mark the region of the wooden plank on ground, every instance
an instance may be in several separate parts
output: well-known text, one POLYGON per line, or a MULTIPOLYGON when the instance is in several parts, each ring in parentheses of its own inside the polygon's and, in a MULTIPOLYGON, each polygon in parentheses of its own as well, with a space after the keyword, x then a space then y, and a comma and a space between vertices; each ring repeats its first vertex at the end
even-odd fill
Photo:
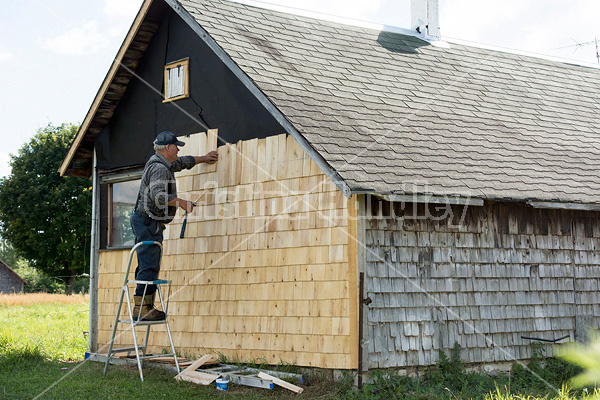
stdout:
POLYGON ((258 376, 259 378, 273 381, 273 383, 277 385, 285 388, 299 394, 302 393, 304 389, 275 377, 263 372, 259 372, 258 376))
POLYGON ((215 381, 220 375, 218 374, 212 374, 195 371, 188 371, 188 372, 180 374, 175 377, 176 380, 180 380, 187 381, 198 384, 208 385, 215 381))
POLYGON ((188 372, 194 371, 201 366, 205 364, 212 363, 213 363, 218 360, 217 356, 210 354, 208 354, 203 356, 199 359, 194 362, 179 374, 176 377, 177 380, 177 377, 184 374, 188 372))

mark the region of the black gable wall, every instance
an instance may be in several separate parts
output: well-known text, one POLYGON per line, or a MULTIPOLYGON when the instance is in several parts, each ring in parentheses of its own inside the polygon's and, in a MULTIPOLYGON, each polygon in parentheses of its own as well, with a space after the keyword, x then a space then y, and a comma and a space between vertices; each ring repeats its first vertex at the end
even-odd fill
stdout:
POLYGON ((210 49, 177 14, 170 10, 159 27, 133 78, 112 119, 96 139, 99 169, 109 169, 144 164, 153 152, 152 142, 157 134, 164 130, 170 130, 179 136, 205 131, 207 127, 219 130, 219 138, 231 143, 252 138, 262 138, 286 132, 210 49), (190 98, 167 103, 163 103, 165 64, 189 57, 190 79, 190 98))

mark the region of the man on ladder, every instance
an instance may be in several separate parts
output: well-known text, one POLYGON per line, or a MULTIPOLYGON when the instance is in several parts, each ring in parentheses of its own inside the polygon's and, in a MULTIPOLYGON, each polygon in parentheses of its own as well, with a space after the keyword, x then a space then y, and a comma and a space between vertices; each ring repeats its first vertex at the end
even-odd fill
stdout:
MULTIPOLYGON (((184 142, 178 140, 172 132, 166 131, 158 134, 154 143, 155 154, 146 163, 142 176, 136 205, 130 220, 137 243, 144 241, 153 241, 162 243, 164 226, 173 220, 178 206, 187 212, 192 212, 194 205, 191 201, 184 200, 177 197, 176 183, 174 173, 186 169, 190 169, 199 163, 214 163, 218 160, 217 151, 212 151, 204 156, 188 156, 178 157, 179 147, 184 146, 184 142)), ((150 284, 145 290, 145 285, 138 284, 135 291, 133 315, 145 321, 157 321, 164 320, 166 316, 164 312, 156 309, 154 305, 156 286, 150 284)), ((148 281, 158 280, 160 267, 160 248, 156 246, 141 246, 137 248, 138 264, 135 273, 135 280, 148 281)))

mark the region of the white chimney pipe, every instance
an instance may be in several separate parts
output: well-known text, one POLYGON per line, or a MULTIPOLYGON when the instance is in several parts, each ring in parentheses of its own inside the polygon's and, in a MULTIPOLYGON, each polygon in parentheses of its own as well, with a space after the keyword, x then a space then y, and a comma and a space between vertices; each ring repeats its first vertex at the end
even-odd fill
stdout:
POLYGON ((425 36, 430 36, 438 38, 440 37, 439 19, 439 7, 438 0, 411 0, 411 29, 416 31, 425 36))

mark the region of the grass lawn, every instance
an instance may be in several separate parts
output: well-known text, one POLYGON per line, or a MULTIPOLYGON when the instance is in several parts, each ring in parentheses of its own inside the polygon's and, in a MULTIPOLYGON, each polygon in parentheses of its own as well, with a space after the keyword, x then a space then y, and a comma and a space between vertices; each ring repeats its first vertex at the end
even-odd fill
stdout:
MULTIPOLYGON (((279 387, 272 390, 258 389, 232 384, 227 392, 217 392, 215 385, 203 386, 174 380, 174 374, 160 367, 147 364, 144 368, 144 382, 140 381, 137 366, 122 366, 110 365, 107 376, 103 375, 103 363, 82 361, 88 344, 83 332, 88 330, 88 300, 80 296, 46 295, 0 295, 0 399, 32 399, 38 397, 42 399, 112 399, 135 398, 151 399, 192 398, 202 399, 229 398, 249 399, 292 398, 295 394, 279 387)), ((320 378, 306 384, 303 396, 309 398, 333 399, 337 396, 330 388, 331 383, 320 378)))
POLYGON ((362 392, 356 391, 351 385, 352 376, 348 375, 345 381, 334 383, 319 372, 305 373, 305 390, 300 396, 280 387, 270 390, 253 388, 232 384, 227 392, 218 392, 214 385, 204 386, 173 380, 174 374, 160 367, 150 365, 144 366, 144 382, 140 382, 136 365, 119 366, 111 365, 107 375, 103 375, 103 363, 82 361, 88 344, 83 332, 88 330, 88 299, 78 296, 25 294, 27 295, 0 295, 0 399, 119 399, 128 398, 155 399, 191 398, 198 399, 284 399, 288 398, 369 400, 374 399, 398 399, 421 400, 430 399, 535 400, 540 399, 551 400, 600 399, 597 395, 557 390, 566 379, 578 371, 558 359, 545 359, 531 364, 532 369, 551 385, 544 384, 528 370, 517 367, 510 376, 491 377, 482 373, 467 373, 459 359, 449 357, 416 379, 376 372, 372 384, 366 384, 362 392))

